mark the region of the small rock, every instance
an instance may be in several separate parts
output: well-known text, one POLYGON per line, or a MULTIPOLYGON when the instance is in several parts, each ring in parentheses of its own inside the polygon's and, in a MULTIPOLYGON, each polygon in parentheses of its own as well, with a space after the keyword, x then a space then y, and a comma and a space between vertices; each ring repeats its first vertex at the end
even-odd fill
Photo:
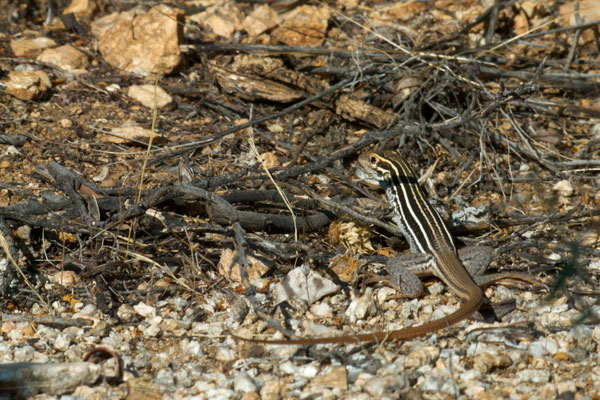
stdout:
POLYGON ((352 300, 352 301, 344 313, 351 323, 354 323, 359 320, 362 320, 369 316, 375 315, 377 310, 373 299, 372 292, 369 287, 363 295, 358 298, 352 300))
POLYGON ((56 47, 57 43, 53 40, 49 38, 45 37, 36 37, 38 38, 15 40, 11 40, 10 46, 15 56, 22 57, 30 58, 34 58, 41 54, 44 49, 56 47))
POLYGON ((79 17, 84 17, 88 18, 92 17, 98 8, 97 0, 72 0, 70 5, 62 11, 62 14, 67 14, 72 13, 79 17))
POLYGON ((317 317, 326 319, 332 317, 333 313, 332 309, 328 304, 324 303, 319 303, 311 306, 310 310, 313 315, 317 317))
POLYGON ((258 393, 256 392, 247 392, 249 393, 245 393, 240 399, 241 400, 260 400, 260 397, 258 393))
POLYGON ((98 317, 98 308, 93 304, 86 304, 82 309, 72 316, 75 318, 88 317, 98 317))
POLYGON ((139 326, 140 330, 145 336, 150 337, 157 337, 161 331, 161 330, 158 324, 153 323, 151 324, 144 323, 139 326))
POLYGON ((88 56, 71 45, 68 44, 63 46, 44 50, 36 59, 39 61, 49 63, 57 66, 68 72, 80 73, 85 72, 85 69, 89 63, 88 56))
POLYGON ((302 5, 295 8, 285 16, 285 20, 281 27, 275 30, 272 35, 275 40, 291 46, 320 46, 324 40, 331 12, 328 8, 306 5, 302 5))
POLYGON ((60 120, 59 123, 63 129, 64 128, 67 129, 72 127, 73 126, 73 122, 70 120, 65 118, 60 120))
POLYGON ((269 381, 265 382, 260 390, 260 398, 264 400, 277 400, 281 399, 280 393, 282 389, 282 384, 279 379, 274 379, 269 381))
POLYGON ((432 347, 421 346, 407 355, 404 364, 406 368, 416 369, 425 365, 431 364, 432 360, 438 357, 439 353, 439 350, 432 347))
POLYGON ((60 333, 56 338, 53 343, 53 347, 57 350, 60 351, 66 351, 71 343, 71 338, 67 335, 63 333, 60 333))
POLYGON ((473 367, 477 370, 483 374, 489 373, 497 369, 509 367, 512 363, 511 358, 506 354, 502 352, 497 351, 492 353, 492 352, 485 351, 475 355, 473 362, 473 367))
POLYGON ((233 2, 222 2, 208 8, 202 12, 191 16, 190 20, 210 30, 216 34, 232 40, 235 31, 240 29, 240 25, 242 21, 243 15, 233 2))
POLYGON ((195 340, 192 340, 188 342, 187 339, 183 341, 182 341, 181 345, 182 353, 192 357, 196 357, 196 358, 200 357, 204 355, 202 348, 199 342, 195 340))
POLYGON ((370 379, 364 387, 365 391, 375 398, 383 398, 387 394, 397 393, 401 389, 406 388, 406 380, 403 376, 393 375, 388 375, 381 377, 375 377, 372 379, 370 379))
POLYGON ((50 278, 51 281, 65 287, 71 287, 80 281, 79 277, 74 271, 68 270, 60 271, 51 275, 50 278))
POLYGON ((156 311, 154 307, 148 305, 142 302, 140 302, 133 307, 136 312, 141 316, 145 318, 148 318, 153 317, 156 315, 156 311))
POLYGON ((574 190, 572 185, 571 184, 568 180, 561 180, 554 185, 552 189, 560 194, 561 196, 568 197, 572 195, 574 190))
POLYGON ((167 106, 172 103, 172 98, 165 90, 160 87, 152 85, 133 85, 128 88, 127 96, 139 102, 144 106, 153 110, 156 96, 156 108, 159 109, 167 106))
POLYGON ((294 269, 287 274, 283 281, 279 282, 274 289, 274 295, 276 304, 287 300, 301 300, 311 304, 328 295, 336 293, 339 289, 339 286, 305 266, 301 266, 294 269))
POLYGON ((376 291, 376 295, 375 296, 378 304, 382 305, 383 304, 390 298, 398 294, 397 290, 389 287, 384 287, 376 291))
POLYGON ((122 304, 119 308, 117 312, 117 316, 124 322, 131 322, 131 321, 136 314, 135 310, 131 305, 127 304, 122 304))
POLYGON ((44 71, 39 70, 37 71, 28 71, 18 72, 14 71, 10 73, 8 77, 9 79, 6 83, 6 92, 15 97, 21 100, 35 100, 43 98, 47 91, 51 86, 51 82, 48 76, 44 71))
MULTIPOLYGON (((575 393, 577 389, 574 381, 572 380, 562 380, 564 381, 560 381, 556 382, 556 387, 559 394, 566 393, 575 393)), ((563 396, 563 398, 568 398, 565 396, 563 396)))
POLYGON ((544 339, 532 342, 528 346, 529 353, 535 357, 542 357, 546 355, 553 355, 558 352, 559 346, 557 342, 551 339, 544 339))
POLYGON ((33 357, 35 353, 35 349, 32 346, 26 345, 22 347, 17 347, 14 351, 14 355, 13 355, 15 363, 16 362, 27 362, 32 361, 33 357))
POLYGON ((278 14, 267 3, 254 9, 242 22, 242 28, 247 32, 249 36, 257 36, 273 28, 281 23, 281 20, 278 14))
POLYGON ((540 384, 543 383, 547 383, 550 379, 550 371, 546 370, 538 369, 526 369, 519 372, 517 376, 519 382, 528 382, 540 384))
MULTIPOLYGON (((235 282, 242 282, 240 267, 239 263, 232 264, 238 252, 228 248, 223 248, 218 265, 219 273, 235 282)), ((252 282, 261 278, 269 269, 263 262, 253 256, 247 255, 248 266, 246 266, 246 271, 248 275, 248 279, 252 282)))
POLYGON ((215 358, 220 361, 225 361, 227 362, 232 361, 236 359, 236 353, 232 348, 224 346, 219 346, 217 349, 216 353, 215 358))
POLYGON ((178 321, 170 318, 167 318, 162 321, 160 325, 161 329, 165 330, 166 331, 171 332, 175 331, 180 328, 178 321))
POLYGON ((5 334, 7 334, 14 330, 17 327, 15 323, 10 321, 5 321, 7 322, 2 322, 2 324, 0 326, 0 333, 5 334))
POLYGON ((173 387, 175 384, 175 379, 172 370, 168 368, 164 368, 164 369, 159 370, 157 374, 155 379, 158 384, 163 385, 169 387, 173 387))
POLYGON ((258 389, 258 387, 254 380, 245 372, 241 372, 235 377, 233 383, 235 392, 239 393, 243 393, 256 392, 258 389))
POLYGON ((298 365, 290 361, 285 361, 280 364, 280 368, 283 373, 293 376, 296 378, 300 377, 301 378, 313 379, 318 374, 319 370, 319 363, 315 361, 302 365, 298 365))
POLYGON ((241 298, 237 298, 232 304, 230 310, 233 320, 239 323, 242 323, 248 314, 250 309, 245 299, 241 298))
POLYGON ((281 162, 277 156, 275 152, 267 152, 260 154, 264 167, 268 169, 276 168, 277 167, 281 166, 281 162))
POLYGON ((112 129, 110 134, 99 133, 99 137, 103 142, 122 143, 147 144, 152 136, 155 144, 157 138, 161 137, 160 136, 148 129, 138 126, 124 126, 119 126, 112 129))
POLYGON ((101 337, 105 337, 109 334, 110 330, 110 327, 105 321, 99 320, 95 324, 90 331, 90 335, 101 337))
POLYGON ((335 389, 346 390, 348 386, 346 367, 342 366, 338 366, 334 367, 332 366, 325 370, 324 373, 317 376, 311 380, 310 386, 313 388, 328 388, 335 389))
POLYGON ((220 388, 217 388, 209 390, 206 393, 207 398, 213 400, 225 400, 234 399, 237 397, 235 392, 234 391, 230 389, 220 388))
POLYGON ((567 336, 567 340, 576 343, 578 348, 579 347, 586 350, 591 353, 596 351, 596 343, 593 338, 593 331, 589 327, 582 325, 575 325, 569 332, 567 336))

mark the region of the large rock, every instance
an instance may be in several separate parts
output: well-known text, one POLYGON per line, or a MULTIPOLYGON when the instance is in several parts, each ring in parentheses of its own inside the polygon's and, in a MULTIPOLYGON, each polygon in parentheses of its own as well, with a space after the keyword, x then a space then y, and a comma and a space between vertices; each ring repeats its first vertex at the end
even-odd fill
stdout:
POLYGON ((10 46, 15 56, 22 57, 29 57, 33 58, 39 55, 44 50, 48 48, 56 47, 57 45, 55 41, 49 38, 45 37, 38 37, 34 38, 17 40, 13 39, 10 42, 10 46))
POLYGON ((89 63, 89 59, 87 55, 71 45, 68 44, 63 46, 44 50, 37 58, 37 60, 58 66, 59 67, 66 71, 77 73, 81 73, 85 72, 85 69, 89 63))
POLYGON ((39 70, 35 71, 24 71, 20 72, 14 71, 9 74, 8 80, 6 83, 6 92, 22 100, 35 100, 43 97, 48 89, 51 87, 51 82, 47 74, 44 71, 39 70))
POLYGON ((182 58, 179 46, 182 37, 183 11, 163 5, 159 5, 144 13, 138 8, 125 12, 111 14, 92 23, 92 31, 98 39, 99 48, 104 58, 110 65, 123 71, 145 75, 158 73, 167 74, 173 72, 181 62, 182 58))

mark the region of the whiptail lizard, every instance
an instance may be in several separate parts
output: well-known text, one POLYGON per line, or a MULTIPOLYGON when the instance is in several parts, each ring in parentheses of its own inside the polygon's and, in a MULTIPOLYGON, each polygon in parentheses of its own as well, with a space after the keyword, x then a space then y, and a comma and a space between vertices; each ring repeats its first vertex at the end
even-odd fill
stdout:
MULTIPOLYGON (((367 177, 376 181, 385 191, 394 212, 393 220, 400 228, 410 245, 412 253, 388 260, 387 268, 395 279, 396 286, 412 297, 421 293, 422 287, 417 276, 433 275, 439 278, 464 302, 459 309, 447 316, 422 325, 397 330, 341 336, 274 340, 250 339, 232 335, 234 338, 255 343, 289 345, 306 345, 332 343, 354 343, 415 338, 448 327, 465 319, 477 311, 484 301, 482 288, 502 279, 516 279, 539 285, 536 279, 528 275, 515 273, 497 274, 472 277, 460 260, 447 226, 438 213, 431 205, 419 185, 415 174, 410 165, 396 154, 387 152, 382 155, 373 152, 363 154, 359 159, 359 163, 367 177)), ((485 262, 474 266, 475 273, 487 267, 491 257, 485 262)))

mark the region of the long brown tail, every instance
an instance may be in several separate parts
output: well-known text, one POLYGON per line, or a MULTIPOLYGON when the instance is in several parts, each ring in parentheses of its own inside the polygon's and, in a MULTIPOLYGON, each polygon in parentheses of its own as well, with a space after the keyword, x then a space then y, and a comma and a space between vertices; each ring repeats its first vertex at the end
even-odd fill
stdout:
POLYGON ((379 342, 393 340, 410 339, 431 333, 446 328, 467 318, 479 309, 482 304, 484 299, 482 290, 478 287, 474 286, 467 301, 455 312, 443 318, 419 326, 390 331, 383 331, 371 333, 341 336, 324 337, 300 339, 291 339, 269 340, 246 338, 231 334, 234 339, 255 343, 279 345, 299 345, 332 344, 363 343, 368 342, 379 342))

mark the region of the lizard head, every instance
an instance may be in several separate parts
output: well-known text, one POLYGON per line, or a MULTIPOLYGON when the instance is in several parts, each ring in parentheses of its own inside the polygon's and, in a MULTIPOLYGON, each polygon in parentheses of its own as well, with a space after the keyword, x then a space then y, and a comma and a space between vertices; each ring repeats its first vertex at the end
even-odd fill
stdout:
POLYGON ((358 160, 362 170, 358 177, 371 182, 375 181, 380 185, 384 187, 395 185, 399 181, 414 180, 414 172, 408 163, 404 160, 395 152, 387 151, 380 154, 373 152, 368 152, 361 155, 358 160))

